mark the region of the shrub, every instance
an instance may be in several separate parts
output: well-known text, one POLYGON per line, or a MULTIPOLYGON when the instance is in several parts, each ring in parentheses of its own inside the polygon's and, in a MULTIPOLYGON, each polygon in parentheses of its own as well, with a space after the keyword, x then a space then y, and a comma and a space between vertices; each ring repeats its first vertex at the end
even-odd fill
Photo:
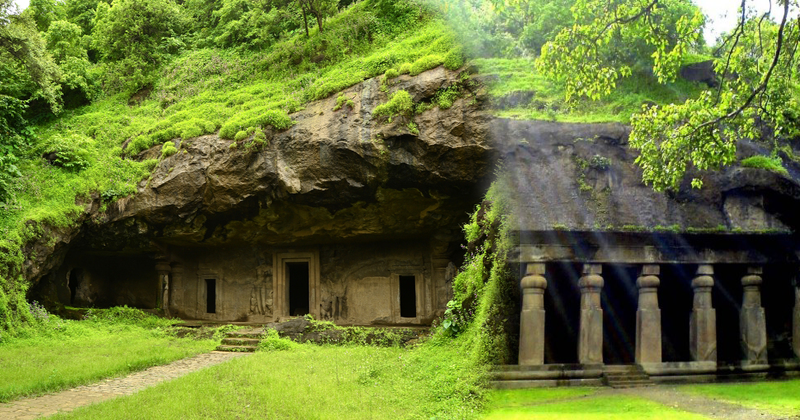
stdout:
POLYGON ((390 122, 394 116, 401 115, 409 115, 413 110, 413 103, 410 94, 404 90, 395 91, 386 103, 379 105, 373 110, 373 117, 387 116, 390 122))
POLYGON ((788 175, 788 171, 782 164, 781 158, 777 156, 772 157, 761 155, 756 155, 745 159, 741 163, 742 167, 767 169, 767 170, 784 175, 788 175))
POLYGON ((299 347, 299 344, 287 338, 281 338, 276 330, 272 329, 267 329, 264 334, 264 338, 260 341, 258 349, 260 351, 282 351, 293 350, 299 347))
POLYGON ((411 63, 405 62, 399 66, 398 71, 399 74, 409 74, 412 66, 411 63))
POLYGON ((163 144, 161 154, 162 159, 174 155, 178 151, 176 147, 175 146, 174 142, 170 141, 167 142, 163 144))
POLYGON ((436 95, 433 102, 437 104, 440 109, 447 109, 451 107, 460 94, 460 89, 456 86, 451 86, 447 88, 439 91, 436 95))
POLYGON ((91 138, 75 133, 68 133, 64 135, 56 133, 44 142, 39 148, 40 153, 49 159, 54 158, 51 162, 55 165, 70 170, 80 171, 89 167, 92 154, 92 148, 94 148, 94 142, 91 138))

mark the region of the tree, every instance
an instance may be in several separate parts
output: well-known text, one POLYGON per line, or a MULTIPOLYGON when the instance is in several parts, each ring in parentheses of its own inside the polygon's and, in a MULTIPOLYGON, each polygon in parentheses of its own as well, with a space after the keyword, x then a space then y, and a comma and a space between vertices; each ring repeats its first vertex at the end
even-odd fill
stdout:
MULTIPOLYGON (((80 91, 85 99, 91 100, 98 92, 94 82, 94 77, 90 75, 92 65, 89 61, 87 52, 82 43, 81 30, 79 26, 73 23, 61 20, 57 20, 51 23, 45 36, 46 48, 51 53, 61 72, 61 84, 73 91, 80 91)), ((69 91, 64 96, 69 97, 69 91)))
MULTIPOLYGON (((641 152, 636 161, 643 169, 643 180, 658 190, 679 188, 688 169, 692 167, 701 171, 720 168, 736 161, 736 142, 741 139, 763 140, 761 127, 770 127, 776 138, 799 132, 798 105, 790 93, 797 90, 798 62, 795 55, 800 39, 800 28, 797 17, 789 18, 790 7, 797 7, 797 0, 779 0, 779 22, 772 21, 772 10, 755 16, 747 0, 741 0, 738 26, 721 41, 715 63, 720 85, 682 103, 659 106, 644 106, 642 112, 632 117, 631 146, 641 152)), ((691 45, 698 40, 703 21, 701 14, 684 15, 672 20, 674 27, 664 27, 681 2, 674 0, 578 0, 573 10, 578 24, 563 31, 544 47, 539 68, 551 77, 564 80, 568 99, 579 97, 600 98, 613 90, 618 79, 630 74, 630 67, 613 63, 604 52, 610 49, 624 49, 627 45, 612 43, 615 36, 642 39, 654 48, 652 70, 662 84, 673 79, 683 56, 691 45)), ((702 180, 696 176, 691 183, 693 187, 702 187, 702 180)))
POLYGON ((101 54, 102 59, 113 64, 107 71, 107 87, 111 90, 137 90, 151 82, 154 72, 164 61, 168 55, 179 51, 184 45, 180 37, 188 23, 179 6, 173 0, 150 0, 145 2, 134 0, 115 0, 110 8, 106 3, 99 3, 96 12, 93 39, 94 44, 101 54))

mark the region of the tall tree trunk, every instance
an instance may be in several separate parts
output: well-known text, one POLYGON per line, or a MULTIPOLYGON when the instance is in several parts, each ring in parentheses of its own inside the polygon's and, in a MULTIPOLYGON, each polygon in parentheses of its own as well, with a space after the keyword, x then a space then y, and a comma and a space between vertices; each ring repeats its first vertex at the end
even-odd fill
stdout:
POLYGON ((305 33, 306 31, 307 38, 310 37, 308 26, 307 15, 307 13, 305 9, 301 3, 301 9, 303 14, 305 33))
POLYGON ((318 26, 319 32, 322 33, 323 31, 323 19, 321 15, 322 14, 318 12, 315 14, 318 26))

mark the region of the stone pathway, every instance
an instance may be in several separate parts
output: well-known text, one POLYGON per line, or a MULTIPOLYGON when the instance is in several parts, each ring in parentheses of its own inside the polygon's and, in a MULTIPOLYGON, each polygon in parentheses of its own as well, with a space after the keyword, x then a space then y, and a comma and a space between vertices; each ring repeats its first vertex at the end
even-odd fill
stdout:
POLYGON ((167 365, 157 366, 119 378, 110 378, 97 383, 37 397, 13 401, 9 403, 0 404, 0 419, 9 420, 23 420, 52 415, 58 412, 68 412, 80 407, 110 399, 118 396, 129 395, 162 382, 180 377, 203 368, 219 364, 238 357, 242 357, 251 353, 215 352, 206 353, 173 362, 167 365))

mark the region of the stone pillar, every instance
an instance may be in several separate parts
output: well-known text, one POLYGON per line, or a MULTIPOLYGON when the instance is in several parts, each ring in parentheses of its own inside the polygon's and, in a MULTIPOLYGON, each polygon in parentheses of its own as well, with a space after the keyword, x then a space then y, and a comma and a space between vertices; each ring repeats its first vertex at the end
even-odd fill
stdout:
POLYGON ((544 277, 545 269, 545 263, 528 263, 526 269, 526 275, 521 281, 523 297, 520 324, 519 365, 540 365, 544 363, 545 317, 543 295, 548 283, 544 277))
POLYGON ((170 267, 169 263, 163 260, 159 260, 156 264, 156 270, 158 274, 158 288, 156 304, 156 308, 163 308, 166 316, 169 317, 169 281, 170 267))
POLYGON ((793 317, 793 347, 795 355, 800 359, 800 283, 795 288, 795 303, 793 317))
POLYGON ((172 268, 172 280, 170 286, 169 303, 170 313, 176 313, 183 310, 183 296, 184 292, 183 277, 184 270, 181 263, 173 263, 172 268))
POLYGON ((767 364, 767 342, 765 316, 764 308, 761 305, 761 299, 759 286, 762 282, 762 267, 748 267, 748 273, 741 279, 744 290, 743 302, 740 315, 740 321, 741 343, 743 351, 743 363, 752 365, 755 364, 767 364))
POLYGON ((692 313, 690 319, 690 351, 693 361, 710 362, 717 362, 717 354, 716 313, 712 303, 712 290, 714 283, 712 265, 700 265, 692 282, 692 286, 694 290, 694 297, 692 313))
POLYGON ((581 292, 581 304, 578 357, 581 364, 603 364, 603 312, 601 304, 601 292, 604 282, 602 275, 602 266, 598 264, 584 264, 582 276, 579 281, 581 292))
POLYGON ((639 291, 638 307, 636 315, 636 338, 635 359, 637 364, 662 362, 662 347, 661 314, 658 302, 658 288, 660 281, 658 275, 661 268, 657 265, 644 265, 640 276, 637 280, 639 291))

